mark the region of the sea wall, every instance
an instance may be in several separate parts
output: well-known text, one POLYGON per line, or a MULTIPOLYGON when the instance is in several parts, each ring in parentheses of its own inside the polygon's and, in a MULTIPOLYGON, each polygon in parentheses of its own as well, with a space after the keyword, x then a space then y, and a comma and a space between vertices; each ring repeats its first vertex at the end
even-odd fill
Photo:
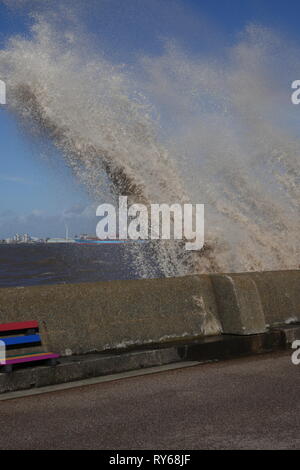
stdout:
POLYGON ((272 272, 229 274, 196 275, 177 278, 103 282, 16 288, 0 288, 0 323, 15 321, 39 320, 44 348, 66 355, 119 349, 150 344, 183 341, 222 334, 251 335, 265 332, 268 328, 282 324, 300 322, 300 270, 272 272))
POLYGON ((0 323, 25 320, 35 320, 39 322, 44 344, 47 349, 66 355, 117 349, 140 345, 192 339, 210 335, 220 334, 221 329, 211 280, 208 275, 177 278, 103 282, 17 288, 0 288, 0 323))
POLYGON ((300 322, 300 270, 289 270, 287 271, 253 272, 251 273, 217 274, 211 276, 214 288, 219 315, 221 321, 223 333, 232 334, 253 334, 265 332, 268 328, 280 325, 300 322))

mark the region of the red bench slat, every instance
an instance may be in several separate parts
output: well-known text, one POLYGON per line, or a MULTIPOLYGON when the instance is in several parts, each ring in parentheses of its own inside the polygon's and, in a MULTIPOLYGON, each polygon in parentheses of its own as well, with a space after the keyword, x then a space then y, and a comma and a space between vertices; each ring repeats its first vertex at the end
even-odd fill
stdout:
POLYGON ((21 330, 25 330, 29 329, 38 328, 38 322, 36 321, 29 321, 25 322, 15 322, 3 324, 0 324, 0 332, 12 331, 21 330))

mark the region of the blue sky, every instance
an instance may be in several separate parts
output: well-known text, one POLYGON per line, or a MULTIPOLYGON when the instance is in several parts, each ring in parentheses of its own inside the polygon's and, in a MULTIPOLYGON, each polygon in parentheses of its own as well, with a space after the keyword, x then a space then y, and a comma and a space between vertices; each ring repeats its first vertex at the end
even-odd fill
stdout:
MULTIPOLYGON (((70 5, 78 12, 85 27, 94 37, 93 47, 101 47, 111 59, 117 63, 132 63, 140 52, 152 55, 160 54, 163 46, 162 39, 174 38, 185 48, 195 53, 199 52, 217 56, 222 52, 221 46, 232 44, 248 22, 253 22, 272 27, 295 41, 300 40, 299 20, 300 6, 298 1, 264 0, 162 0, 97 0, 77 1, 61 0, 61 4, 70 5)), ((95 219, 88 208, 91 203, 84 187, 80 186, 55 150, 51 151, 51 159, 42 157, 42 151, 24 135, 5 108, 0 107, 0 238, 10 236, 14 233, 29 231, 32 235, 43 236, 61 236, 64 232, 64 224, 67 219, 72 232, 92 232, 95 227, 95 219)), ((32 19, 27 15, 32 11, 46 10, 48 2, 34 1, 8 1, 0 2, 0 47, 3 47, 8 38, 15 34, 28 35, 32 19)))

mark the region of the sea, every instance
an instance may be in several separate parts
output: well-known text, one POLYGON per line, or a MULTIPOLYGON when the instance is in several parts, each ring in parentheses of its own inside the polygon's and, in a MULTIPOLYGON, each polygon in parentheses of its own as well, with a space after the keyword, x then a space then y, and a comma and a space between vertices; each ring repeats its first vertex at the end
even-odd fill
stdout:
POLYGON ((140 276, 134 269, 128 252, 123 245, 99 245, 59 244, 0 244, 0 288, 8 287, 53 284, 60 284, 128 279, 136 279, 140 276))

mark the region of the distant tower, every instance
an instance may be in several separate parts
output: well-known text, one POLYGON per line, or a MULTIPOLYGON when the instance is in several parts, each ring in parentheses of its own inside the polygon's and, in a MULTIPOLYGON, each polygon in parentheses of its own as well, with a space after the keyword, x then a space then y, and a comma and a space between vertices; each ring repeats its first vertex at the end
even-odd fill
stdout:
POLYGON ((4 83, 1 79, 0 81, 0 105, 5 105, 6 103, 6 86, 5 81, 4 83))
POLYGON ((66 240, 70 239, 69 238, 69 231, 68 226, 69 225, 65 224, 66 232, 66 240))

